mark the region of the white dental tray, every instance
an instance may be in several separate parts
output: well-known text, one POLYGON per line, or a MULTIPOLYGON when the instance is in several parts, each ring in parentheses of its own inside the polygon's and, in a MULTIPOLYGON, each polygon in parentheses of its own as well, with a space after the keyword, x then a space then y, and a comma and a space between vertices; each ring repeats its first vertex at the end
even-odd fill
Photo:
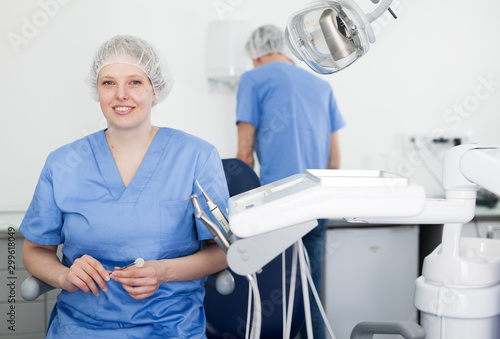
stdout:
POLYGON ((229 198, 229 221, 232 232, 239 237, 244 238, 312 220, 324 218, 388 217, 386 216, 403 217, 416 215, 424 209, 425 199, 425 193, 423 187, 410 185, 407 178, 383 171, 361 170, 306 170, 304 174, 298 174, 229 198))

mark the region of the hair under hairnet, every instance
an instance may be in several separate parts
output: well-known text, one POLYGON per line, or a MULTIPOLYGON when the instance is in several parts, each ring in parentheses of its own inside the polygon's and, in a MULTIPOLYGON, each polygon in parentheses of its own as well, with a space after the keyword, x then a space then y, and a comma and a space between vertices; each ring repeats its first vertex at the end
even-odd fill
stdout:
POLYGON ((138 37, 127 35, 118 35, 109 39, 102 44, 97 51, 92 62, 90 72, 87 79, 87 82, 91 90, 92 97, 97 101, 99 100, 97 88, 98 84, 97 80, 100 70, 107 65, 115 63, 124 63, 133 65, 141 69, 150 79, 156 98, 153 105, 160 103, 169 95, 174 83, 174 79, 161 53, 157 50, 148 42, 138 37))
POLYGON ((284 34, 282 30, 275 26, 271 25, 265 25, 256 29, 252 32, 250 37, 246 45, 246 50, 254 60, 255 59, 274 52, 280 53, 284 54, 288 56, 284 40, 284 34))

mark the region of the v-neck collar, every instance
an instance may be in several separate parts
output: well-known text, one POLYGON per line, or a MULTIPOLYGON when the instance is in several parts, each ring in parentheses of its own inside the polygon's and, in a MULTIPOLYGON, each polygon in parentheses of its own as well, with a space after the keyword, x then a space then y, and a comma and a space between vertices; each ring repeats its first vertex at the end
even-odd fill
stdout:
POLYGON ((159 128, 150 145, 137 171, 128 186, 125 186, 113 157, 105 136, 104 130, 98 132, 94 134, 94 138, 90 138, 92 147, 95 155, 96 161, 105 183, 114 199, 123 202, 127 202, 131 203, 136 202, 148 183, 153 174, 164 151, 168 138, 166 133, 166 129, 159 128))

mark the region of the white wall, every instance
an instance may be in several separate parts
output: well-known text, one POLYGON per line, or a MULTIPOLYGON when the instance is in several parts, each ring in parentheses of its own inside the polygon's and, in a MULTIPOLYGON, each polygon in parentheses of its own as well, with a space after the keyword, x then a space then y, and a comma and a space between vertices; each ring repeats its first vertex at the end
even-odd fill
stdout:
MULTIPOLYGON (((210 20, 248 20, 258 24, 269 23, 284 26, 289 15, 308 2, 295 0, 142 0, 0 0, 0 70, 3 80, 0 84, 1 101, 3 105, 0 127, 0 210, 25 210, 30 200, 41 168, 48 153, 61 145, 104 127, 98 104, 91 100, 83 81, 96 46, 114 34, 135 34, 153 42, 165 53, 176 76, 176 86, 167 101, 156 107, 153 119, 157 125, 179 128, 208 140, 218 148, 222 157, 232 157, 236 154, 235 93, 210 92, 205 72, 206 27, 210 20)), ((422 161, 434 158, 429 151, 421 154, 410 150, 403 154, 397 140, 400 133, 466 134, 475 142, 500 144, 498 108, 500 104, 500 44, 498 39, 500 3, 493 0, 468 1, 462 0, 400 0, 392 5, 399 18, 394 20, 384 16, 374 26, 378 39, 366 56, 344 71, 324 78, 332 84, 348 125, 341 133, 343 169, 385 169, 409 176, 429 187, 430 192, 436 189, 426 173, 422 161)), ((366 11, 372 9, 369 0, 357 0, 366 11)), ((437 172, 439 164, 433 164, 437 172)))

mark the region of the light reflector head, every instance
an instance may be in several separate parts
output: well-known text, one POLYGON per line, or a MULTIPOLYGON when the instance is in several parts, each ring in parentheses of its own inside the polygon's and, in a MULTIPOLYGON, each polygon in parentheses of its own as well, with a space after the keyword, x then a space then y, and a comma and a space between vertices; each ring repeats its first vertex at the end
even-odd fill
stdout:
POLYGON ((321 74, 330 74, 338 71, 348 66, 365 54, 369 48, 369 43, 373 35, 371 28, 364 15, 356 5, 341 4, 336 1, 319 1, 310 4, 300 11, 295 13, 289 18, 285 34, 286 43, 294 55, 315 71, 321 74))

